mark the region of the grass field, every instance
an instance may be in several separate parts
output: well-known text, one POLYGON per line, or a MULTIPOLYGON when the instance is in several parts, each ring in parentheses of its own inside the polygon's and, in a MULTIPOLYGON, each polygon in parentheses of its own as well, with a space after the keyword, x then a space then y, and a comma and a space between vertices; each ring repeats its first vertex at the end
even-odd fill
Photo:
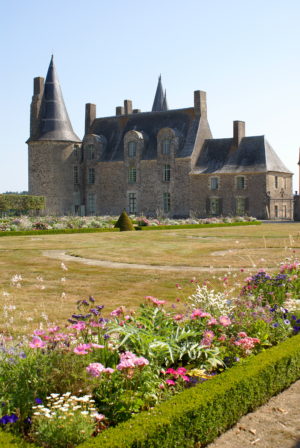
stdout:
POLYGON ((76 310, 75 301, 93 295, 99 304, 104 304, 107 312, 120 305, 134 307, 143 300, 144 296, 152 295, 176 304, 176 298, 191 295, 194 287, 190 281, 195 275, 198 281, 209 280, 216 283, 230 272, 232 284, 237 284, 245 278, 249 268, 274 268, 287 257, 298 256, 300 247, 300 224, 265 224, 258 226, 159 231, 153 232, 134 232, 29 236, 0 238, 0 268, 1 282, 0 293, 2 300, 3 311, 0 316, 0 331, 20 333, 28 333, 42 321, 47 326, 49 322, 62 323, 76 310), (61 268, 61 261, 44 256, 42 252, 55 249, 80 257, 102 260, 153 265, 186 266, 186 270, 176 271, 101 268, 76 262, 67 262, 67 272, 61 268), (22 280, 14 284, 11 280, 14 275, 22 275, 22 280), (208 267, 208 272, 196 272, 194 267, 208 267), (214 272, 214 268, 224 268, 224 273, 214 272), (175 288, 176 283, 182 285, 182 289, 175 288))

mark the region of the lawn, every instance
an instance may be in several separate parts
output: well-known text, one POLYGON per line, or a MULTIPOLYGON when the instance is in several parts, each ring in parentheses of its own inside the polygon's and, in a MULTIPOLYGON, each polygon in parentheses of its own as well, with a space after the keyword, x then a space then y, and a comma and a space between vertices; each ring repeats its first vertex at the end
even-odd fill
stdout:
POLYGON ((0 318, 0 331, 22 333, 26 333, 37 327, 40 321, 61 323, 75 311, 75 301, 94 295, 99 303, 103 303, 107 312, 121 305, 134 308, 147 295, 155 296, 180 306, 176 299, 191 294, 193 290, 193 285, 190 280, 194 277, 199 281, 209 280, 216 283, 226 275, 233 286, 242 281, 247 275, 248 269, 277 267, 278 263, 287 257, 298 256, 300 245, 300 224, 264 224, 259 226, 160 231, 58 235, 47 235, 0 238, 0 265, 2 305, 3 309, 0 318), (88 265, 75 261, 66 263, 68 271, 63 269, 60 261, 45 256, 43 251, 58 250, 80 257, 102 260, 153 265, 152 270, 106 268, 88 265), (174 266, 174 271, 155 270, 155 265, 163 265, 174 266), (14 275, 20 275, 23 280, 11 282, 14 275), (198 267, 207 267, 207 272, 197 272, 198 267), (177 266, 186 266, 185 270, 175 271, 177 266), (222 268, 223 272, 214 272, 214 268, 222 268), (183 289, 177 289, 176 284, 180 284, 183 289))

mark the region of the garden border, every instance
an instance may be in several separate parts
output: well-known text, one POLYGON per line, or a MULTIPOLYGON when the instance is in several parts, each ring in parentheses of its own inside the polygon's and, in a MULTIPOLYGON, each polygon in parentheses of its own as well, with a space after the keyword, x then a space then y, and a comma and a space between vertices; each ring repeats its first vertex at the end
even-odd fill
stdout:
MULTIPOLYGON (((60 229, 38 230, 16 231, 0 231, 0 237, 11 236, 41 235, 62 234, 87 233, 114 232, 118 232, 121 230, 118 228, 81 228, 77 229, 60 229)), ((169 225, 147 226, 135 226, 136 230, 162 230, 187 229, 201 228, 222 227, 246 226, 248 225, 259 225, 262 223, 259 221, 248 221, 244 222, 222 223, 196 224, 169 225)))
MULTIPOLYGON (((79 448, 194 448, 198 442, 200 447, 211 442, 219 435, 234 425, 242 416, 268 401, 273 396, 285 389, 300 377, 300 335, 296 335, 276 346, 270 348, 255 356, 247 358, 230 369, 200 385, 188 389, 155 407, 149 411, 142 412, 129 420, 105 431, 98 436, 78 445, 79 448)), ((0 431, 0 444, 2 448, 33 448, 37 445, 27 444, 15 436, 0 431)))

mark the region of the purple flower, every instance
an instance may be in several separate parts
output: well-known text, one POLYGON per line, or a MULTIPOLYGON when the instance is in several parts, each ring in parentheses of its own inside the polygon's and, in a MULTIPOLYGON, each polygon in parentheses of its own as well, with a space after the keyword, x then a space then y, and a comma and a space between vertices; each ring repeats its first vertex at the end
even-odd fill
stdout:
POLYGON ((10 423, 14 423, 19 419, 16 414, 10 414, 12 415, 7 415, 3 416, 0 420, 0 424, 4 424, 3 425, 10 423))
POLYGON ((95 307, 99 310, 102 310, 104 307, 104 305, 98 305, 95 307))
POLYGON ((290 324, 290 321, 287 319, 285 319, 284 322, 287 326, 288 325, 290 324))
POLYGON ((279 326, 279 323, 275 322, 277 323, 272 324, 273 328, 275 328, 279 326))
POLYGON ((95 301, 95 299, 91 296, 90 295, 89 300, 90 302, 94 303, 95 301))
POLYGON ((39 398, 35 398, 35 403, 41 405, 39 404, 43 404, 43 401, 39 398))
POLYGON ((106 334, 104 334, 104 339, 106 340, 110 338, 110 335, 106 334))

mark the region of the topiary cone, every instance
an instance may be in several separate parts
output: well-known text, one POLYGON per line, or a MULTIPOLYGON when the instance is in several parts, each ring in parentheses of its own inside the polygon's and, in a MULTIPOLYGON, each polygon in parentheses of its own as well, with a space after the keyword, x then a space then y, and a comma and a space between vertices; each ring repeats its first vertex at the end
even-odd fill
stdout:
POLYGON ((134 230, 134 228, 131 220, 127 214, 125 210, 121 213, 121 214, 116 223, 114 227, 120 229, 120 231, 129 231, 134 230))

